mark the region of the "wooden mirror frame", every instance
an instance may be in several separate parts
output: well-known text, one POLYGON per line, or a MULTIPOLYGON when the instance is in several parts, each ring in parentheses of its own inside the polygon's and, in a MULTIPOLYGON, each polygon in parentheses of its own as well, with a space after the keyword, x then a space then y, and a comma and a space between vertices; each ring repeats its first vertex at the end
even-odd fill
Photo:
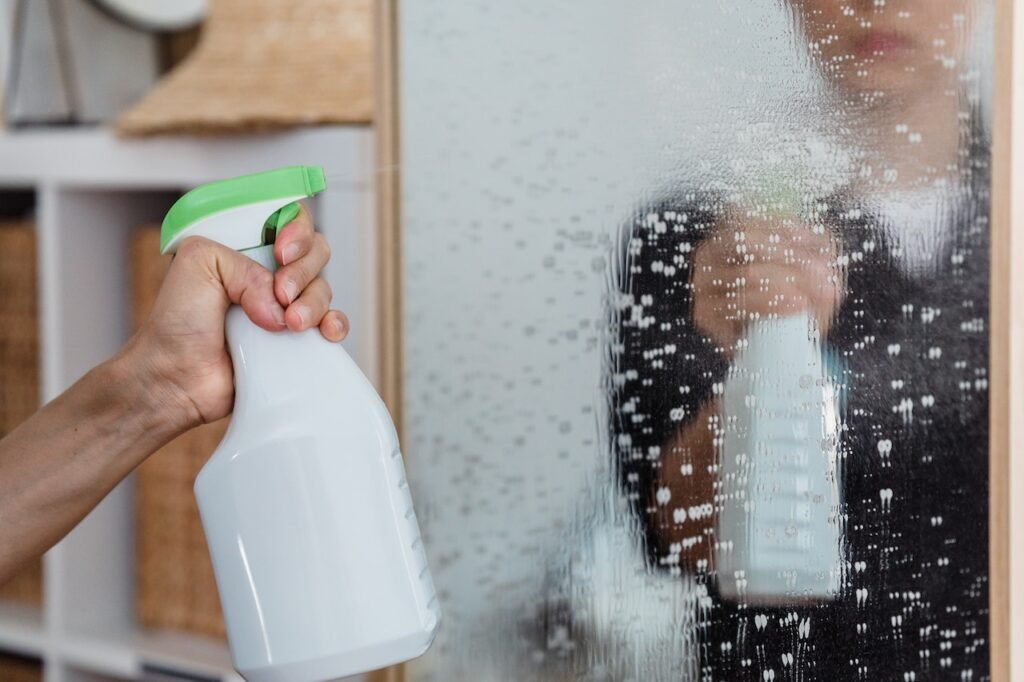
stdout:
POLYGON ((1020 189, 1024 179, 1024 56, 1021 39, 1024 34, 1024 0, 996 0, 993 96, 993 176, 991 221, 992 237, 990 317, 990 487, 989 508, 991 669, 993 682, 1007 682, 1024 679, 1024 548, 1015 541, 1024 539, 1021 514, 1024 509, 1024 470, 1017 464, 1024 447, 1024 286, 1024 195, 1020 189))
MULTIPOLYGON (((991 221, 992 237, 990 319, 990 528, 990 654, 992 682, 1024 681, 1024 466, 1019 461, 1024 449, 1024 43, 1016 38, 1024 37, 1024 0, 995 0, 993 116, 993 175, 991 221)), ((379 389, 402 434, 402 346, 401 171, 398 16, 401 0, 376 0, 377 60, 376 137, 379 178, 377 186, 379 317, 379 389)), ((403 665, 371 673, 369 682, 405 682, 403 665)))
MULTIPOLYGON (((403 365, 401 228, 400 224, 401 206, 399 78, 398 0, 374 0, 375 41, 375 106, 374 117, 377 175, 376 188, 377 234, 376 238, 378 302, 376 335, 378 342, 377 388, 391 414, 401 439, 403 431, 402 369, 403 365)), ((403 664, 367 674, 368 682, 405 682, 405 670, 403 664)))

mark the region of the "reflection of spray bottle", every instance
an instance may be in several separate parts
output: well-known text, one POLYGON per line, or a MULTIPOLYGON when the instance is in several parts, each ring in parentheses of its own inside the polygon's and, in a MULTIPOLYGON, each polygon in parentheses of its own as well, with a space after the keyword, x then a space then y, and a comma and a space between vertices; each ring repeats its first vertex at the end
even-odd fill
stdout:
MULTIPOLYGON (((235 375, 235 404, 229 431, 195 481, 195 492, 215 571, 234 665, 251 682, 303 682, 340 678, 404 661, 424 653, 437 631, 440 614, 408 488, 395 430, 384 404, 343 348, 322 338, 317 330, 270 332, 255 326, 237 305, 227 313, 226 335, 235 375)), ((270 270, 276 269, 273 241, 278 228, 288 223, 299 211, 297 200, 325 190, 324 171, 315 167, 291 167, 204 185, 186 194, 173 206, 162 224, 162 253, 174 253, 185 238, 196 234, 234 248, 270 270)))
POLYGON ((752 325, 747 332, 746 345, 734 363, 724 387, 722 456, 719 475, 721 495, 716 562, 720 590, 724 597, 752 603, 782 603, 807 600, 828 600, 837 594, 841 570, 841 558, 837 518, 839 510, 839 484, 836 458, 838 417, 836 395, 807 315, 798 315, 752 325))
POLYGON ((837 462, 838 438, 838 401, 835 387, 822 350, 818 332, 807 313, 755 322, 749 326, 722 390, 722 401, 719 509, 715 559, 719 588, 723 597, 748 603, 775 604, 833 599, 838 592, 842 568, 839 525, 840 483, 837 462))

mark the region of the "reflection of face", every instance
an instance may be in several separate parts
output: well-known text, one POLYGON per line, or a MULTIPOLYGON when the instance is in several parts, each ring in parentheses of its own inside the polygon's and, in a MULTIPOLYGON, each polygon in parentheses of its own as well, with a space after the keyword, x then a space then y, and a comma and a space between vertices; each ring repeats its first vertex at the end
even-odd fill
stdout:
POLYGON ((798 11, 810 49, 823 72, 836 85, 850 92, 881 91, 893 94, 909 94, 920 89, 943 87, 956 82, 975 0, 790 0, 798 11))

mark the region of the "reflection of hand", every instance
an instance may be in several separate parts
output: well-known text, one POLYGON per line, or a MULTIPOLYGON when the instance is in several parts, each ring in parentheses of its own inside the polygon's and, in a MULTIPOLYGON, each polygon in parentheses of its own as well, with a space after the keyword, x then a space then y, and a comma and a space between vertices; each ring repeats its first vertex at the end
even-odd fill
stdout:
POLYGON ((844 285, 843 272, 836 267, 838 253, 837 246, 827 231, 816 232, 799 220, 780 217, 745 217, 719 226, 698 247, 694 256, 693 289, 693 319, 698 328, 726 349, 732 349, 749 322, 773 315, 783 316, 807 312, 815 319, 824 337, 842 300, 844 285))
POLYGON ((714 547, 717 518, 715 512, 715 486, 717 477, 713 466, 716 460, 715 441, 719 435, 716 419, 720 411, 718 401, 704 403, 695 419, 684 426, 662 449, 665 454, 653 495, 659 502, 656 516, 658 551, 661 556, 669 557, 669 563, 688 573, 697 573, 714 569, 714 547))

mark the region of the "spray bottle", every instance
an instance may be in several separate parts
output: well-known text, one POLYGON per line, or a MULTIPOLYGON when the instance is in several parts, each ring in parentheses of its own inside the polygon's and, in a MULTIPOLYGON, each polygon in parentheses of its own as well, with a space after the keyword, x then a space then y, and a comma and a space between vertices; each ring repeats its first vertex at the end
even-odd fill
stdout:
MULTIPOLYGON (((838 595, 843 566, 840 527, 840 470, 837 463, 839 406, 835 362, 821 346, 820 332, 807 313, 758 319, 748 325, 722 389, 720 489, 715 556, 719 590, 725 598, 750 604, 775 605, 832 600, 838 595)), ((800 199, 777 189, 766 201, 778 218, 799 213, 800 199)))
MULTIPOLYGON (((233 306, 226 316, 226 337, 234 369, 236 391, 233 415, 227 434, 196 479, 194 488, 217 581, 234 666, 250 682, 310 682, 335 679, 398 663, 419 656, 430 646, 440 622, 440 610, 423 548, 394 426, 379 396, 342 347, 324 340, 318 330, 269 332, 254 325, 239 306, 233 306)), ((184 238, 200 235, 242 252, 271 271, 276 268, 273 243, 276 232, 299 213, 297 201, 326 189, 323 171, 316 167, 291 167, 208 184, 186 193, 169 211, 162 225, 161 252, 174 253, 184 238)))

